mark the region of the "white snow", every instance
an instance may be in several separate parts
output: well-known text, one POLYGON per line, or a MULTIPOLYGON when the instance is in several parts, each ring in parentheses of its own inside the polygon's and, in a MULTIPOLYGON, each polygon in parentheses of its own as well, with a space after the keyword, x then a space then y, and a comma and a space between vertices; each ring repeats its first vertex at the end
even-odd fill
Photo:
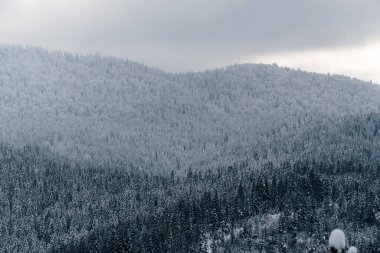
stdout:
POLYGON ((334 229, 331 233, 329 240, 329 248, 333 247, 339 251, 337 252, 341 252, 338 250, 341 250, 345 248, 345 235, 343 231, 339 229, 334 229))
POLYGON ((358 251, 356 247, 351 247, 348 249, 348 253, 357 253, 358 251))
POLYGON ((212 246, 213 240, 210 238, 208 238, 206 244, 206 249, 207 253, 212 253, 211 244, 212 246))
POLYGON ((276 223, 277 225, 280 217, 280 213, 276 213, 278 214, 270 214, 269 217, 268 223, 269 221, 270 225, 274 226, 276 223))
POLYGON ((380 212, 378 212, 375 214, 375 218, 378 220, 376 221, 380 221, 380 212))
POLYGON ((237 228, 235 228, 234 231, 234 236, 236 237, 240 235, 243 231, 243 228, 241 227, 237 228))
POLYGON ((202 242, 202 248, 208 253, 212 253, 212 249, 211 246, 213 243, 213 238, 212 240, 211 235, 210 233, 206 233, 205 236, 205 241, 202 242))

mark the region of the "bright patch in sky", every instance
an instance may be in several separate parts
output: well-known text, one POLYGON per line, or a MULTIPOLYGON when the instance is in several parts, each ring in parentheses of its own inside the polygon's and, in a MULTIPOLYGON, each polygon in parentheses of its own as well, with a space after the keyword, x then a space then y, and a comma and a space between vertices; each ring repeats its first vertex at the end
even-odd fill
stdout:
POLYGON ((26 5, 31 5, 37 1, 34 0, 22 0, 21 3, 21 4, 26 5))
POLYGON ((242 60, 243 62, 264 63, 276 63, 282 66, 287 66, 315 72, 339 74, 342 74, 368 81, 372 80, 374 82, 380 84, 380 40, 358 46, 326 49, 320 50, 299 51, 265 55, 250 57, 242 60))

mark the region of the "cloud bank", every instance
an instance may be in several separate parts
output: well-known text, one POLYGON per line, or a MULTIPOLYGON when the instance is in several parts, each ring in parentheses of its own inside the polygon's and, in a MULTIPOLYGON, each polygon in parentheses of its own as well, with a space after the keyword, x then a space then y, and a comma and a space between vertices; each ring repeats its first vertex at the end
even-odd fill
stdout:
POLYGON ((241 0, 237 1, 221 0, 199 0, 185 1, 163 0, 26 0, 0 0, 0 42, 38 45, 53 49, 61 49, 84 53, 96 51, 143 62, 170 71, 180 71, 204 69, 242 61, 249 56, 257 61, 270 55, 281 55, 300 52, 311 52, 321 50, 334 50, 338 48, 360 47, 380 38, 380 2, 376 0, 291 0, 287 1, 265 0, 241 0))

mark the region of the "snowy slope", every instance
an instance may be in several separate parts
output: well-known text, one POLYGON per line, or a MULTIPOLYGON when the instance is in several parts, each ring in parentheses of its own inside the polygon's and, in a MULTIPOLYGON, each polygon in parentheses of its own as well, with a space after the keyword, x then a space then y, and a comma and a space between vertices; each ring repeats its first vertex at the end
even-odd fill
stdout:
MULTIPOLYGON (((298 155, 296 139, 312 129, 321 126, 333 126, 348 117, 380 112, 380 86, 341 76, 323 75, 291 70, 273 65, 238 65, 216 70, 194 73, 172 74, 124 60, 104 57, 97 55, 80 56, 62 52, 49 52, 38 48, 11 46, 1 46, 0 51, 0 135, 2 140, 17 145, 31 144, 45 146, 53 151, 79 161, 92 161, 98 163, 120 163, 131 167, 157 171, 186 170, 190 167, 197 168, 219 167, 242 163, 254 164, 258 161, 268 159, 277 161, 298 155)), ((313 151, 318 141, 311 140, 302 147, 302 152, 313 151)), ((318 139, 322 136, 313 136, 318 139)))

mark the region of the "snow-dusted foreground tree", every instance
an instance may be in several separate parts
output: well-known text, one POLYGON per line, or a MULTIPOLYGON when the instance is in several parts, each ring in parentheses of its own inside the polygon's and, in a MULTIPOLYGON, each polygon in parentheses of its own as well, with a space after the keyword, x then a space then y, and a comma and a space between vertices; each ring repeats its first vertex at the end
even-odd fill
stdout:
POLYGON ((329 238, 329 248, 331 253, 345 253, 346 251, 346 240, 345 235, 343 231, 339 229, 334 229, 331 233, 330 237, 329 238))
MULTIPOLYGON (((331 253, 345 253, 346 251, 346 239, 345 235, 343 231, 339 229, 334 229, 331 233, 329 239, 329 248, 331 253)), ((357 253, 358 251, 356 247, 352 246, 353 247, 349 247, 347 252, 350 253, 357 253)))

